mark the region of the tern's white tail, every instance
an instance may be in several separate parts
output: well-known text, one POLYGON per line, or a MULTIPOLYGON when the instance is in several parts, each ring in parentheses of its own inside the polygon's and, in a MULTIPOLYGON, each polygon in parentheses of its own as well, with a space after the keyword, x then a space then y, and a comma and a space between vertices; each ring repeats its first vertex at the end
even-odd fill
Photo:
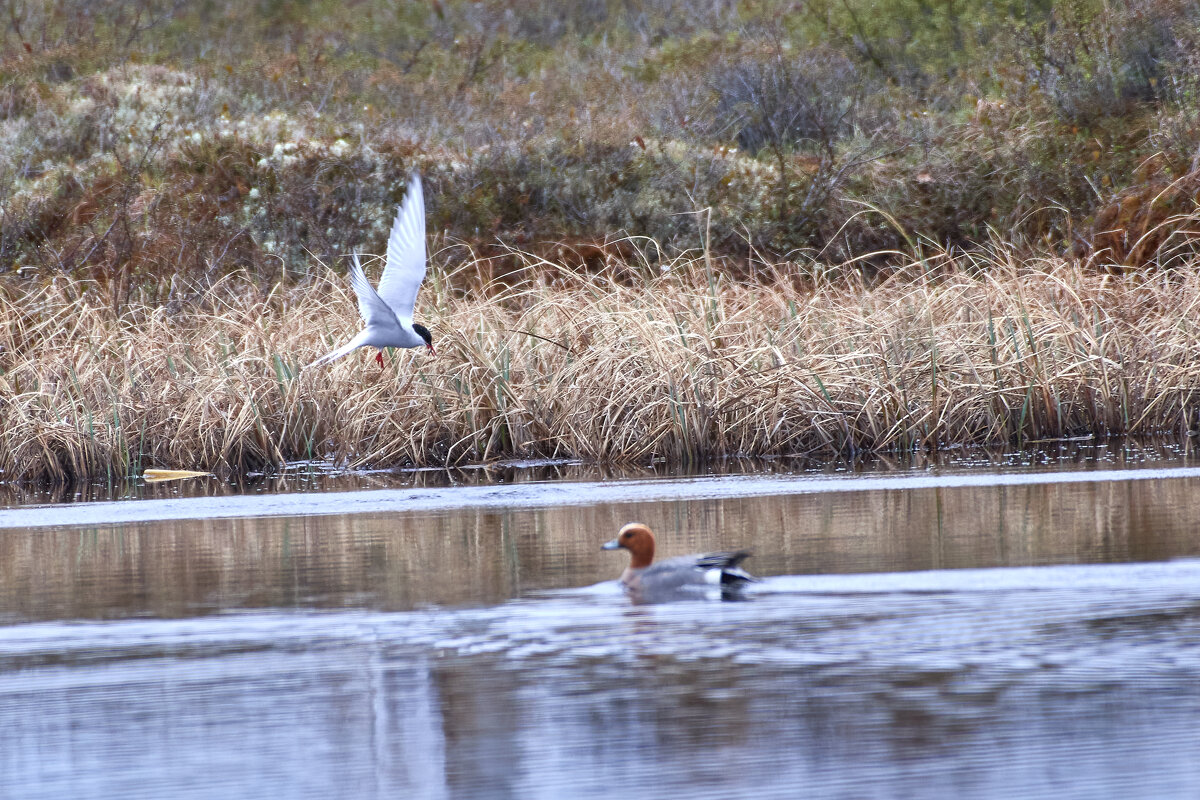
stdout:
POLYGON ((363 344, 362 340, 365 338, 365 332, 359 332, 350 342, 319 358, 307 365, 304 369, 308 369, 314 367, 334 361, 346 355, 363 344))

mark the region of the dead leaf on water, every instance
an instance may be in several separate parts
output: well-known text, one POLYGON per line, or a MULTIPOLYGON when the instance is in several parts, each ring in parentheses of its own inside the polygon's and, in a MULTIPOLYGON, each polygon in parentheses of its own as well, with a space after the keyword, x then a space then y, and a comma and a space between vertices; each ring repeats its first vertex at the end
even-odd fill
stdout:
POLYGON ((143 473, 142 477, 148 483, 199 477, 215 477, 212 473, 208 472, 184 470, 156 469, 146 469, 143 473))

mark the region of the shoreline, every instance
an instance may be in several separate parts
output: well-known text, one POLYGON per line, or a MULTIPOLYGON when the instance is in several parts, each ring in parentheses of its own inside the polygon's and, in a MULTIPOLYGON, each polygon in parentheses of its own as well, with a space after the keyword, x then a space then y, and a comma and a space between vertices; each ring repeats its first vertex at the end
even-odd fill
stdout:
POLYGON ((1200 480, 1200 467, 1117 469, 1086 472, 1011 473, 887 476, 720 476, 679 479, 586 482, 563 484, 532 484, 292 493, 288 494, 105 501, 0 510, 0 530, 51 527, 84 527, 184 520, 307 516, 341 514, 421 513, 472 508, 482 509, 545 508, 673 501, 728 499, 802 494, 1024 486, 1069 483, 1103 483, 1144 480, 1200 480))

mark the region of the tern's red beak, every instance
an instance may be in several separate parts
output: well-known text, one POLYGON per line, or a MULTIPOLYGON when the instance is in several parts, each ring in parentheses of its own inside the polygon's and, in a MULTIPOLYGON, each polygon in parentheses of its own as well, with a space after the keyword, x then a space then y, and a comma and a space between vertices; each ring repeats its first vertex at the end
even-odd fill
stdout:
POLYGON ((427 344, 427 350, 431 356, 436 356, 436 351, 433 346, 432 344, 427 344))

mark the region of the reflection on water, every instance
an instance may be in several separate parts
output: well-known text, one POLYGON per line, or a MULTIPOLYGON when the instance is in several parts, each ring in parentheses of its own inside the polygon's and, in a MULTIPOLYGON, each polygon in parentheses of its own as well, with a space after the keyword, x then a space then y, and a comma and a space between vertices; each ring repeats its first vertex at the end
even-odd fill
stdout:
POLYGON ((370 608, 401 611, 422 606, 494 603, 540 590, 586 585, 616 577, 624 566, 625 553, 601 553, 598 546, 631 518, 649 523, 658 536, 660 557, 699 551, 753 548, 750 571, 762 575, 876 572, 953 568, 1160 560, 1200 554, 1200 514, 1195 480, 1178 479, 847 492, 829 491, 795 495, 530 509, 460 509, 434 512, 191 520, 68 528, 0 530, 0 620, 197 615, 235 608, 370 608))
POLYGON ((1194 760, 1200 746, 1200 561, 1174 563, 768 579, 751 603, 630 607, 611 585, 477 609, 216 616, 183 621, 27 625, 0 630, 0 769, 16 797, 610 797, 642 792, 657 797, 1196 797, 1200 783, 1194 760))
POLYGON ((1194 443, 1172 439, 1097 443, 1088 440, 1050 442, 1025 450, 978 447, 888 455, 868 454, 832 461, 795 457, 783 459, 725 459, 687 469, 650 466, 585 464, 574 460, 508 461, 444 469, 434 468, 345 472, 326 462, 297 462, 274 474, 253 473, 225 481, 214 477, 152 483, 139 480, 105 480, 76 484, 38 485, 0 481, 0 508, 40 504, 183 497, 210 497, 257 494, 490 485, 553 481, 557 482, 673 478, 701 475, 822 474, 829 475, 914 473, 944 474, 984 469, 991 471, 1063 471, 1172 466, 1195 461, 1194 443))
POLYGON ((668 797, 1200 797, 1200 502, 1200 477, 1152 480, 845 491, 770 496, 573 506, 229 519, 0 530, 0 649, 0 798, 613 797, 639 792, 668 797), (614 584, 627 556, 598 550, 622 523, 637 518, 656 529, 663 555, 747 546, 755 550, 750 569, 765 578, 748 602, 631 607, 614 584))

